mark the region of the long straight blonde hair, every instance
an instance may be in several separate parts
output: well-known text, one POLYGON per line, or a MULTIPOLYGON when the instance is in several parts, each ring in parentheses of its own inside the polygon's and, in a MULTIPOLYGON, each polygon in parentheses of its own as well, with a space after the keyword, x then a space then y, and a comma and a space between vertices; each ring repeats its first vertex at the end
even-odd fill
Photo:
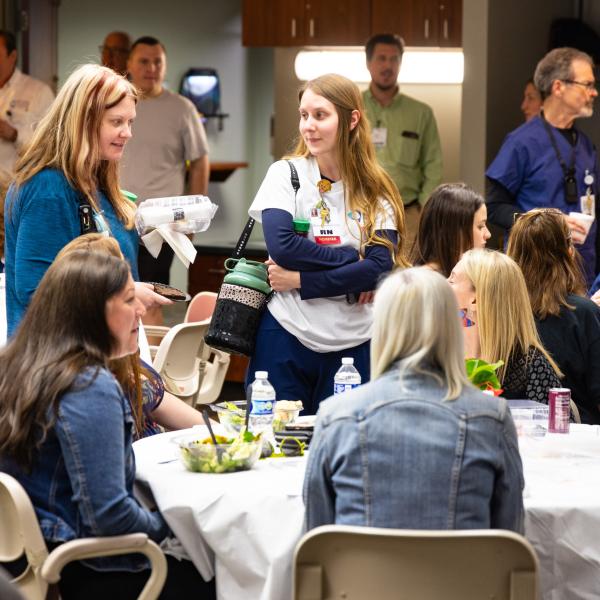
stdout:
POLYGON ((541 343, 536 327, 528 293, 523 274, 516 262, 506 255, 496 251, 478 249, 466 252, 461 259, 460 264, 475 290, 477 309, 477 319, 481 349, 481 358, 489 362, 503 361, 504 365, 499 369, 500 381, 504 378, 506 367, 510 359, 515 353, 520 353, 527 358, 530 347, 537 348, 548 361, 558 376, 562 377, 561 371, 541 343))
MULTIPOLYGON (((396 266, 406 267, 409 263, 405 257, 405 229, 404 210, 399 191, 389 176, 377 162, 369 125, 359 89, 352 81, 340 75, 334 74, 327 74, 307 82, 301 89, 299 95, 299 101, 307 89, 329 100, 335 106, 338 116, 338 124, 336 150, 339 168, 344 187, 347 204, 350 209, 360 211, 364 217, 365 230, 367 234, 365 244, 379 244, 388 248, 396 266), (383 210, 379 202, 380 198, 387 199, 392 209, 394 222, 398 233, 398 243, 397 248, 386 238, 375 234, 378 217, 384 218, 383 210), (358 110, 360 117, 357 125, 351 130, 352 111, 358 110)), ((301 135, 291 156, 310 157, 310 152, 301 135)))
POLYGON ((418 267, 395 271, 385 279, 377 291, 374 304, 374 320, 371 347, 371 376, 374 380, 396 364, 402 376, 410 371, 428 375, 436 379, 447 388, 446 400, 456 399, 465 387, 470 385, 466 374, 463 347, 463 339, 456 300, 450 286, 441 275, 425 267, 418 267))
POLYGON ((100 153, 100 129, 104 113, 126 97, 130 97, 137 102, 138 92, 124 77, 105 67, 93 64, 88 64, 80 67, 67 79, 47 113, 35 129, 32 139, 21 158, 17 161, 15 181, 18 187, 43 169, 49 167, 62 171, 71 186, 86 198, 95 211, 100 211, 97 189, 103 190, 119 218, 129 230, 134 224, 135 206, 119 191, 118 166, 115 161, 102 160, 100 153))

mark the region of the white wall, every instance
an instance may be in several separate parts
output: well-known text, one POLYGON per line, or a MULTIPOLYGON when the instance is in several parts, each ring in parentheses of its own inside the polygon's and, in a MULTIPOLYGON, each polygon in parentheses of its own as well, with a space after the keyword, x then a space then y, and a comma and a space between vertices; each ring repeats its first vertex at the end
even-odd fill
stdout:
MULTIPOLYGON (((174 90, 178 89, 181 77, 188 68, 203 66, 216 68, 221 76, 221 111, 230 115, 224 122, 224 130, 219 132, 215 121, 206 124, 211 159, 219 161, 244 161, 250 164, 249 169, 237 170, 226 182, 209 185, 209 197, 220 207, 209 231, 197 236, 196 243, 233 246, 245 222, 247 208, 271 161, 269 133, 270 117, 273 111, 273 51, 269 49, 248 49, 241 46, 241 0, 200 1, 196 0, 172 0, 167 3, 161 0, 103 0, 102 4, 93 0, 62 0, 59 9, 59 37, 58 54, 60 83, 80 63, 98 61, 98 47, 108 32, 117 29, 127 31, 134 39, 143 35, 153 35, 163 41, 167 51, 167 86, 174 90)), ((184 287, 186 276, 180 267, 174 267, 175 285, 184 287)))
POLYGON ((573 0, 467 0, 463 0, 463 49, 465 57, 465 74, 463 86, 461 166, 461 178, 480 192, 484 192, 484 175, 485 169, 497 152, 505 135, 524 121, 519 109, 525 82, 532 76, 537 63, 547 51, 551 20, 556 18, 573 16, 573 0))
MULTIPOLYGON (((460 115, 462 86, 458 84, 445 85, 439 84, 407 84, 402 86, 401 91, 430 105, 435 115, 440 135, 444 162, 443 181, 458 181, 460 174, 460 115)), ((301 48, 276 48, 275 54, 275 155, 278 159, 292 146, 298 130, 298 100, 297 91, 301 84, 294 72, 294 62, 296 55, 301 48)), ((368 84, 359 84, 363 90, 368 84)))

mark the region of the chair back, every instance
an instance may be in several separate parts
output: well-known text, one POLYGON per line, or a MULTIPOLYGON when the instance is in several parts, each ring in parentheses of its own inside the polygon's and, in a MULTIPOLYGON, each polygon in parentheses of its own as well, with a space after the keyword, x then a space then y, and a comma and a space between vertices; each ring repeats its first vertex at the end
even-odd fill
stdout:
POLYGON ((208 323, 181 323, 171 328, 161 341, 153 362, 153 367, 162 377, 166 390, 194 406, 195 398, 199 390, 203 374, 201 370, 203 366, 202 356, 204 351, 204 337, 208 329, 208 323))
POLYGON ((323 526, 308 532, 300 541, 296 549, 294 564, 294 600, 322 600, 332 598, 394 600, 401 598, 424 600, 463 600, 467 598, 493 598, 497 600, 536 600, 539 566, 534 549, 524 537, 509 531, 499 530, 426 531, 342 526, 323 526))
POLYGON ((34 509, 26 492, 18 481, 6 473, 0 472, 0 562, 11 562, 25 555, 27 565, 24 571, 12 582, 28 600, 44 600, 49 586, 41 576, 41 568, 48 555, 48 551, 40 529, 34 509))
POLYGON ((198 322, 210 320, 214 311, 218 294, 214 292, 202 291, 195 295, 189 303, 184 320, 184 322, 198 322))

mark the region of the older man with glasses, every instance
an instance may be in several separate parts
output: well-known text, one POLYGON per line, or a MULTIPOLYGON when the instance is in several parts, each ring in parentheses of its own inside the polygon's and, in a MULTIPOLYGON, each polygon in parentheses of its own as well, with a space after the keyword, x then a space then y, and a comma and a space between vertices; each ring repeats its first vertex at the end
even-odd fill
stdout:
POLYGON ((598 271, 596 264, 596 248, 597 228, 595 220, 587 235, 582 221, 587 217, 570 216, 569 212, 594 216, 599 178, 596 150, 591 140, 574 126, 575 119, 593 116, 593 102, 598 94, 593 68, 595 64, 589 55, 573 48, 558 48, 549 52, 538 64, 535 71, 534 82, 542 97, 542 112, 509 134, 486 173, 487 189, 488 220, 508 231, 512 226, 514 212, 521 213, 536 208, 553 207, 564 213, 572 235, 573 242, 583 258, 586 278, 589 286, 598 271))
POLYGON ((101 64, 108 67, 121 74, 127 73, 127 61, 129 56, 131 45, 131 39, 127 33, 120 31, 114 31, 107 34, 103 43, 99 48, 101 55, 101 64))

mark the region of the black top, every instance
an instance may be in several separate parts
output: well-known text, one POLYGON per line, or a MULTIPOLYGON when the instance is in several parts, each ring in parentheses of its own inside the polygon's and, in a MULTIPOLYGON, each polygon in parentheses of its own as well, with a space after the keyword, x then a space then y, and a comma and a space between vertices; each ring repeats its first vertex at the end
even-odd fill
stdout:
POLYGON ((543 345, 556 362, 565 376, 562 382, 563 386, 571 389, 571 397, 579 409, 582 422, 590 424, 600 424, 600 309, 591 301, 586 298, 571 295, 566 299, 570 305, 575 307, 575 311, 562 306, 559 316, 550 316, 542 320, 536 319, 537 328, 543 345))
POLYGON ((526 399, 547 404, 549 389, 556 387, 562 387, 561 382, 546 357, 537 349, 532 346, 526 356, 520 353, 512 355, 507 364, 502 384, 503 391, 502 396, 507 399, 526 399))

